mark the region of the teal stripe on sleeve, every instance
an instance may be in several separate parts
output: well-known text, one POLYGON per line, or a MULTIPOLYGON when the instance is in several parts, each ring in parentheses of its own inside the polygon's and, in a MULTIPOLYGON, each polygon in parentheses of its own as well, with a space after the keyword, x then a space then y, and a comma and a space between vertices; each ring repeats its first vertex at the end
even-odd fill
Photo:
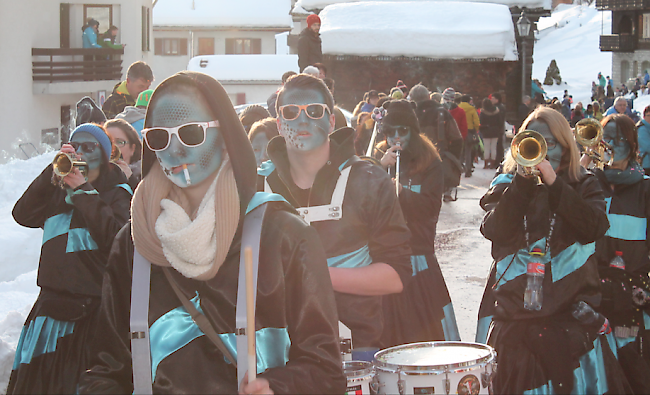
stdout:
POLYGON ((355 251, 330 258, 326 259, 329 267, 344 268, 354 268, 367 266, 372 263, 372 259, 369 252, 369 247, 366 245, 355 251))

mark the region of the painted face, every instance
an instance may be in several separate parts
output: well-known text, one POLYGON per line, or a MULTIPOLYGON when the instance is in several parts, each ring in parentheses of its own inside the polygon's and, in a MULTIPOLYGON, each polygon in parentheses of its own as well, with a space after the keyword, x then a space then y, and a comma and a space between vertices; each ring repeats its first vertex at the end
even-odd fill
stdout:
MULTIPOLYGON (((168 147, 161 151, 156 151, 156 156, 166 176, 176 185, 182 188, 199 184, 213 174, 220 168, 224 146, 219 128, 213 127, 207 129, 204 143, 198 146, 190 147, 182 144, 176 134, 171 135, 171 140, 168 147), (188 169, 185 175, 184 165, 188 169)), ((169 91, 157 100, 154 106, 149 108, 152 118, 151 127, 174 127, 193 122, 208 122, 216 120, 202 94, 193 88, 179 87, 169 91)))
MULTIPOLYGON (((328 109, 323 111, 323 116, 319 119, 312 119, 303 108, 297 118, 292 120, 286 120, 282 114, 278 114, 279 133, 284 137, 287 143, 287 148, 302 151, 309 151, 319 147, 328 141, 328 135, 332 132, 333 126, 332 117, 328 109)), ((315 103, 325 104, 325 99, 323 95, 320 91, 313 89, 297 89, 290 89, 283 93, 281 106, 289 104, 304 105, 315 103)))
POLYGON ((254 152, 258 167, 264 161, 268 160, 267 151, 267 145, 269 141, 265 133, 257 133, 253 139, 251 143, 253 147, 254 152))
POLYGON ((546 141, 548 150, 547 153, 547 158, 555 172, 559 168, 562 158, 563 148, 554 136, 546 123, 542 121, 535 120, 530 123, 527 128, 529 130, 537 131, 543 136, 546 141))
POLYGON ((85 161, 88 165, 89 170, 93 170, 99 168, 102 162, 102 148, 97 139, 92 134, 85 132, 76 132, 70 142, 83 143, 91 143, 89 144, 82 144, 76 151, 77 155, 79 155, 83 161, 85 161))
POLYGON ((391 147, 396 145, 398 143, 403 148, 407 147, 411 137, 411 129, 409 126, 401 125, 394 125, 384 124, 382 127, 382 132, 386 137, 387 144, 391 147))
POLYGON ((614 156, 613 161, 616 162, 627 159, 629 156, 631 151, 631 147, 624 135, 619 131, 615 121, 611 120, 604 126, 603 140, 609 144, 612 148, 613 154, 614 156))

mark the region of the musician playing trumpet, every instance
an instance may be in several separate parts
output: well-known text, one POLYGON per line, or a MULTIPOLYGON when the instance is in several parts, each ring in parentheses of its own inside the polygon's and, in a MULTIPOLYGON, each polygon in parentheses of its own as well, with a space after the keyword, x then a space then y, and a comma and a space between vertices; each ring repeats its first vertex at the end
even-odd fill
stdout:
MULTIPOLYGON (((648 276, 650 268, 648 228, 647 224, 650 217, 650 180, 644 177, 644 170, 637 160, 638 141, 636 127, 631 119, 625 115, 617 114, 608 116, 602 120, 603 140, 610 145, 613 156, 611 165, 602 170, 598 169, 593 170, 601 184, 607 204, 607 215, 611 226, 605 236, 596 241, 596 258, 601 279, 602 301, 598 309, 610 322, 617 349, 617 353, 634 393, 650 393, 650 386, 644 378, 650 376, 650 349, 647 344, 650 322, 650 283, 648 276), (622 253, 623 265, 611 264, 617 253, 622 253)), ((593 159, 583 155, 582 163, 586 166, 593 159)))
POLYGON ((421 134, 417 117, 414 111, 414 103, 406 100, 397 100, 384 103, 386 113, 383 119, 382 132, 384 139, 377 146, 377 158, 381 158, 380 163, 390 174, 399 191, 398 195, 401 208, 412 235, 410 244, 413 252, 411 256, 412 280, 402 293, 384 296, 384 315, 386 323, 383 338, 384 344, 391 346, 408 343, 428 341, 460 341, 452 303, 435 254, 434 243, 436 228, 441 207, 444 183, 441 159, 436 148, 425 135, 421 134), (399 159, 399 174, 396 173, 399 159))
MULTIPOLYGON (((518 133, 538 142, 540 148, 546 145, 548 150, 535 153, 533 141, 515 137, 511 150, 503 166, 504 172, 495 177, 488 192, 481 200, 482 207, 488 211, 481 226, 482 234, 492 242, 493 272, 488 284, 487 297, 494 297, 496 305, 492 302, 494 326, 488 341, 497 351, 499 368, 493 380, 493 393, 582 393, 597 394, 624 392, 627 384, 624 377, 612 373, 619 369, 606 337, 607 327, 604 317, 589 313, 599 300, 600 285, 594 253, 596 240, 604 236, 608 226, 603 193, 596 177, 580 166, 578 152, 569 124, 558 111, 541 106, 528 116, 518 133), (539 172, 540 183, 536 174, 525 171, 524 167, 532 167, 539 172)), ((479 329, 490 317, 484 314, 479 329)))
MULTIPOLYGON (((54 174, 53 165, 49 165, 31 184, 13 208, 13 218, 22 226, 44 229, 37 281, 41 291, 25 323, 18 345, 7 393, 77 393, 77 378, 87 367, 87 340, 93 331, 94 313, 99 303, 104 270, 113 239, 119 230, 128 221, 131 193, 124 175, 116 165, 109 163, 112 145, 111 139, 102 127, 94 124, 82 124, 73 131, 70 143, 63 145, 58 155, 67 154, 75 161, 79 159, 87 164, 88 170, 85 176, 78 167, 73 167, 60 183, 54 174)), ((56 164, 65 165, 65 158, 56 164)))

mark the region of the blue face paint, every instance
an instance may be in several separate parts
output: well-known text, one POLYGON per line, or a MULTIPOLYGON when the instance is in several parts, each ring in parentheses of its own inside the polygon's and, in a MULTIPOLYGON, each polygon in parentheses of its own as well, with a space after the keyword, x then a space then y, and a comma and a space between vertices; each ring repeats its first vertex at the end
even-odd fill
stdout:
POLYGON ((382 127, 382 132, 386 137, 387 144, 392 147, 399 143, 402 148, 406 148, 410 141, 411 135, 411 130, 409 126, 401 125, 394 125, 384 124, 382 127), (409 131, 405 135, 401 135, 400 133, 404 134, 405 129, 409 131))
MULTIPOLYGON (((206 132, 206 138, 203 144, 193 147, 188 147, 182 144, 176 135, 172 135, 169 146, 164 150, 154 152, 166 176, 176 185, 182 188, 199 184, 213 174, 220 168, 224 146, 220 132, 218 128, 208 128, 206 132), (186 166, 187 172, 183 171, 186 166)), ((179 87, 169 91, 158 99, 150 109, 152 119, 150 127, 174 127, 193 122, 208 122, 216 120, 201 93, 193 88, 179 87)))
POLYGON ((612 148, 614 158, 613 159, 614 162, 617 162, 628 159, 631 151, 631 147, 624 135, 618 130, 615 120, 611 120, 604 126, 603 140, 609 144, 612 148))
POLYGON ((76 152, 81 158, 81 160, 85 161, 88 165, 88 170, 94 170, 99 168, 102 162, 102 152, 103 150, 97 139, 91 134, 86 132, 76 132, 71 140, 72 142, 85 143, 83 142, 96 143, 97 145, 93 152, 86 152, 80 147, 76 152))
POLYGON ((546 123, 542 121, 535 120, 529 123, 527 129, 530 130, 536 131, 542 135, 546 141, 548 150, 547 153, 547 158, 552 167, 554 171, 557 171, 560 165, 562 157, 563 151, 564 150, 562 146, 555 137, 546 123))
MULTIPOLYGON (((281 114, 277 114, 280 121, 279 133, 285 138, 289 148, 302 151, 309 151, 319 147, 328 141, 328 136, 332 129, 329 110, 325 111, 323 117, 319 119, 313 119, 308 116, 305 111, 301 111, 296 119, 289 121, 283 118, 281 114)), ((290 104, 304 105, 314 103, 326 103, 324 96, 320 91, 313 89, 304 89, 296 88, 288 90, 282 94, 280 106, 290 104)))
POLYGON ((267 151, 267 145, 269 141, 265 134, 266 133, 258 133, 251 142, 254 152, 258 167, 264 161, 268 160, 267 151))

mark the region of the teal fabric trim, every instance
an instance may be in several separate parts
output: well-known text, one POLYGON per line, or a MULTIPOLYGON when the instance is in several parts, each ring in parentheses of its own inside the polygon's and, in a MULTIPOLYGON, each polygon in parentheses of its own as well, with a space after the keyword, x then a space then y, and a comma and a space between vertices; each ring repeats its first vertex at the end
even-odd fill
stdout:
POLYGON ((424 255, 420 255, 416 256, 411 256, 412 274, 412 276, 416 276, 418 272, 420 272, 429 268, 428 264, 424 255))
POLYGON ((554 283, 575 271, 584 265, 587 261, 595 252, 595 243, 591 243, 584 245, 577 242, 562 251, 554 257, 552 257, 551 264, 552 279, 554 283))
POLYGON ((130 185, 126 184, 127 183, 123 183, 121 184, 117 184, 116 187, 119 187, 124 189, 132 195, 133 195, 133 191, 130 185))
POLYGON ((650 330, 650 315, 649 315, 644 311, 643 315, 644 319, 644 325, 646 330, 650 330))
POLYGON ((444 318, 441 321, 446 342, 447 341, 461 341, 453 307, 453 305, 450 301, 450 303, 443 307, 444 318))
MULTIPOLYGON (((496 285, 495 289, 519 276, 526 274, 528 262, 534 261, 540 261, 540 258, 544 259, 543 263, 547 265, 546 269, 548 274, 548 253, 545 257, 534 257, 528 254, 528 250, 522 250, 516 251, 516 255, 513 261, 513 254, 509 255, 497 262, 496 278, 500 280, 496 285)), ((546 239, 545 237, 533 243, 530 248, 539 248, 543 251, 546 244, 546 239)))
POLYGON ((355 268, 367 266, 372 263, 372 259, 369 252, 369 247, 366 245, 355 251, 330 258, 326 259, 329 267, 344 268, 355 268))
POLYGON ((14 371, 22 364, 29 364, 33 359, 43 354, 55 352, 58 340, 73 333, 75 324, 74 322, 59 321, 47 316, 38 316, 26 326, 22 329, 17 346, 13 366, 14 371))
MULTIPOLYGON (((152 324, 149 331, 150 335, 152 364, 152 380, 155 380, 157 368, 164 359, 204 334, 193 321, 189 313, 181 306, 166 313, 152 324)), ((262 373, 268 369, 286 365, 289 359, 289 353, 291 342, 287 328, 264 328, 256 332, 257 373, 262 373)), ((236 342, 236 335, 232 333, 218 334, 235 359, 237 355, 236 342)), ((198 293, 190 300, 198 310, 203 313, 200 304, 200 297, 198 293)))
POLYGON ((349 161, 349 159, 347 160, 340 165, 338 169, 340 173, 346 166, 349 161))
POLYGON ((645 241, 646 239, 647 219, 631 216, 619 214, 610 214, 610 212, 612 197, 605 198, 606 204, 606 210, 610 226, 605 236, 623 240, 638 241, 645 241))
POLYGON ((275 166, 271 160, 264 162, 259 166, 257 170, 257 174, 262 176, 267 177, 275 170, 275 166))
POLYGON ((623 348, 624 347, 630 343, 634 342, 636 339, 637 338, 633 336, 631 337, 626 337, 622 338, 614 336, 614 338, 616 342, 617 349, 623 348))
MULTIPOLYGON (((603 358, 601 338, 594 339, 594 348, 579 359, 580 366, 574 370, 574 387, 571 394, 605 394, 608 390, 608 386, 603 358)), ((539 395, 556 394, 550 381, 546 384, 537 388, 523 392, 524 394, 535 395, 539 395)))
POLYGON ((67 195, 65 199, 64 199, 66 203, 70 205, 74 205, 72 201, 72 196, 77 195, 85 194, 88 195, 99 195, 98 191, 94 190, 96 189, 86 191, 82 189, 74 190, 72 193, 70 189, 66 189, 67 195))
POLYGON ((477 325, 477 329, 475 338, 475 342, 478 343, 487 344, 487 339, 490 326, 493 320, 493 315, 487 316, 479 319, 477 325))
POLYGON ((421 185, 411 185, 408 189, 416 193, 421 193, 421 185))
POLYGON ((44 224, 43 229, 43 237, 42 244, 44 244, 48 241, 58 236, 66 234, 70 229, 70 225, 73 211, 71 211, 53 216, 47 219, 44 224))
POLYGON ((84 228, 75 228, 69 230, 67 244, 66 248, 66 252, 69 253, 81 251, 90 251, 99 249, 97 244, 92 237, 88 229, 84 228))
POLYGON ((287 202, 281 195, 273 193, 261 192, 256 192, 252 198, 249 202, 246 212, 246 214, 250 213, 254 209, 265 203, 274 201, 275 202, 287 202))
POLYGON ((494 187, 495 185, 507 183, 511 183, 514 177, 514 175, 510 174, 499 174, 499 175, 495 177, 492 181, 490 185, 490 188, 494 187))

